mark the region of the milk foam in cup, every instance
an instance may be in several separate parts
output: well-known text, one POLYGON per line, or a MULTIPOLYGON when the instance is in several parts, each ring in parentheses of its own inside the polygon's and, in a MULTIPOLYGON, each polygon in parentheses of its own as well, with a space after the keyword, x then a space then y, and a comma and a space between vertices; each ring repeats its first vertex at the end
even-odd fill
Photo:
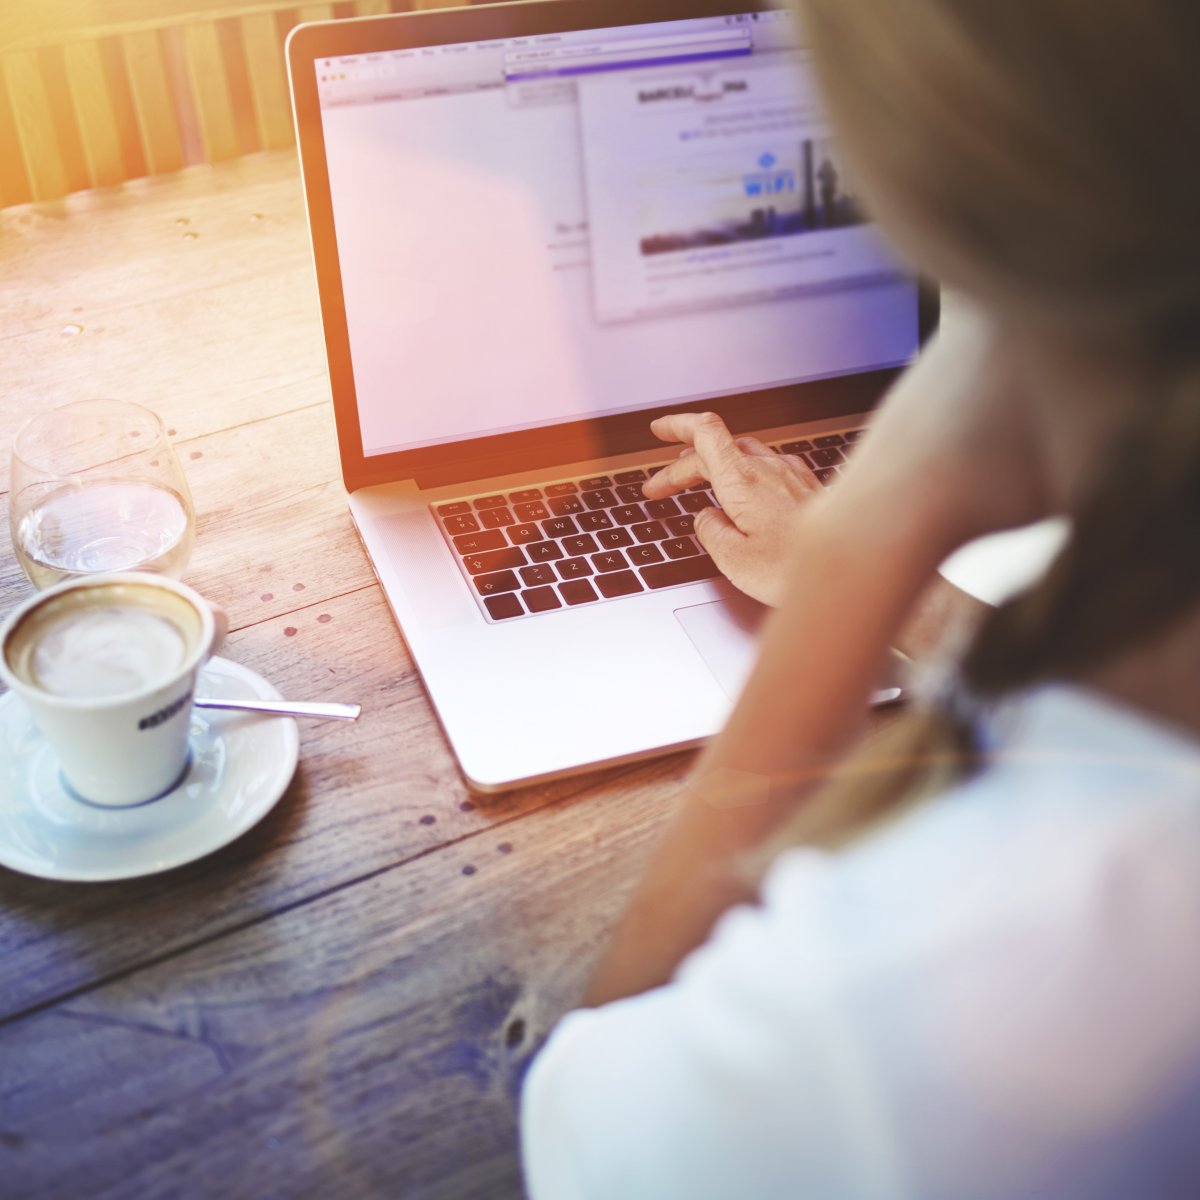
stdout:
POLYGON ((217 646, 225 624, 196 592, 172 580, 144 572, 87 577, 60 585, 32 598, 9 616, 0 629, 0 676, 28 707, 35 723, 56 751, 67 784, 78 797, 99 806, 125 806, 142 803, 168 792, 187 770, 192 693, 199 668, 217 646))

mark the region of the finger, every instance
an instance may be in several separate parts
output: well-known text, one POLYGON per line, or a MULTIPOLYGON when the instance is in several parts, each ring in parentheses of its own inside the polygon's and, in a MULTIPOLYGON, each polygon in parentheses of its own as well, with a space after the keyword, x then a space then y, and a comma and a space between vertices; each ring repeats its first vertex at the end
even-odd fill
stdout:
POLYGON ((690 458, 681 460, 655 475, 652 499, 707 478, 718 489, 731 485, 743 478, 743 467, 746 457, 721 419, 714 413, 682 413, 660 418, 650 424, 653 433, 664 440, 685 442, 694 448, 699 464, 690 458))
POLYGON ((643 495, 648 499, 659 499, 685 489, 697 483, 707 481, 704 465, 691 447, 687 447, 680 452, 677 459, 656 471, 642 486, 643 495))
POLYGON ((759 457, 777 458, 781 457, 774 449, 753 436, 747 435, 736 438, 736 444, 744 453, 759 457))
POLYGON ((739 531, 722 510, 707 507, 696 514, 693 526, 694 533, 701 546, 713 559, 723 573, 728 574, 727 567, 746 543, 746 535, 739 531))

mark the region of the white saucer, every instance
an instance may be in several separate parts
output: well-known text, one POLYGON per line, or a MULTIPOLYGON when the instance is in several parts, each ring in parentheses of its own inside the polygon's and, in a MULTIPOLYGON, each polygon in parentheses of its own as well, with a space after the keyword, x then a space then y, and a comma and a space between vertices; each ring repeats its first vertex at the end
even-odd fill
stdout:
MULTIPOLYGON (((294 719, 210 710, 194 710, 191 725, 191 764, 185 777, 169 794, 152 802, 128 808, 101 808, 73 798, 63 785, 56 758, 17 697, 9 693, 0 698, 0 824, 0 864, 33 876, 66 881, 100 881, 130 878, 163 871, 205 856, 241 836, 271 810, 290 782, 298 760, 298 732, 294 719)), ((214 698, 279 699, 279 692, 259 675, 231 661, 214 656, 201 671, 196 694, 214 698)))

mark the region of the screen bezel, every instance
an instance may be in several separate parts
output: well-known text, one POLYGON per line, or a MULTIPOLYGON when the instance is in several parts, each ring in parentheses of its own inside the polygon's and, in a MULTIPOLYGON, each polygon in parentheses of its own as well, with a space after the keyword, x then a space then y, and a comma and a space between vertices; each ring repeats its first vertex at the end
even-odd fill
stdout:
MULTIPOLYGON (((657 407, 369 456, 364 453, 352 365, 315 68, 316 59, 434 45, 728 15, 782 7, 736 0, 521 0, 510 3, 368 17, 297 26, 287 40, 287 58, 343 477, 347 490, 406 479, 429 487, 635 452, 659 445, 647 427, 656 416, 683 411, 716 411, 736 433, 863 413, 873 407, 904 368, 880 370, 657 407)), ((940 301, 935 287, 918 282, 918 334, 922 344, 937 326, 940 301)))

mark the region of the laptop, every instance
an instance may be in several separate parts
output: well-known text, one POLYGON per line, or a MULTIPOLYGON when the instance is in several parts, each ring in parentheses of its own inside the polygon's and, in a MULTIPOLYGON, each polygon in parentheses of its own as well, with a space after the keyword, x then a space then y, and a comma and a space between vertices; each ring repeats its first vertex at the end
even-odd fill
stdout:
POLYGON ((492 791, 697 745, 720 728, 751 669, 761 609, 726 582, 691 533, 695 512, 717 500, 703 485, 665 502, 646 502, 640 482, 679 452, 651 436, 649 421, 670 411, 717 411, 736 433, 753 432, 784 453, 801 454, 832 487, 876 403, 936 322, 937 298, 898 267, 858 208, 853 176, 827 134, 801 29, 789 11, 747 8, 746 0, 539 0, 301 25, 289 36, 288 62, 342 468, 351 515, 461 769, 474 790, 492 791))

